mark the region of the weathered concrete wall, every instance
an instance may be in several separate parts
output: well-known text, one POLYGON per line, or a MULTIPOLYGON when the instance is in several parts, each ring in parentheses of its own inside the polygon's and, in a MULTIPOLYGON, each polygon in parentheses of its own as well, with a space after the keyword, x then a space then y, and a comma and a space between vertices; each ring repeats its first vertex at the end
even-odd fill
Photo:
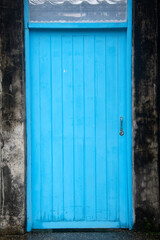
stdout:
POLYGON ((158 42, 157 46, 158 50, 157 53, 158 55, 157 72, 158 70, 157 75, 157 98, 158 114, 158 124, 159 128, 158 141, 159 139, 158 144, 159 154, 158 158, 159 158, 158 166, 159 170, 158 168, 159 176, 159 192, 160 190, 160 66, 159 68, 160 64, 160 1, 158 1, 158 5, 157 9, 158 13, 158 42))
MULTIPOLYGON (((0 174, 0 233, 23 233, 25 229, 25 221, 26 217, 25 210, 26 206, 25 201, 25 186, 26 182, 25 173, 25 135, 24 131, 25 119, 24 73, 24 66, 23 11, 23 1, 19 0, 1 0, 0 4, 2 9, 0 17, 0 57, 1 55, 0 64, 0 139, 1 148, 0 157, 0 165, 1 169, 0 174)), ((133 139, 134 187, 135 225, 137 229, 151 230, 158 229, 159 225, 159 190, 158 167, 158 111, 157 100, 160 99, 160 90, 157 89, 158 85, 158 58, 157 54, 158 16, 157 0, 148 1, 144 0, 134 0, 133 13, 133 139)))
POLYGON ((133 124, 134 128, 133 130, 134 140, 134 170, 135 178, 134 189, 135 194, 134 198, 135 202, 135 227, 139 229, 152 230, 155 228, 158 229, 160 223, 159 212, 159 188, 158 165, 158 116, 157 99, 159 92, 157 91, 158 71, 157 59, 158 59, 157 51, 158 23, 158 15, 157 0, 148 1, 144 0, 134 0, 133 17, 133 39, 134 67, 133 69, 134 73, 133 106, 134 106, 133 113, 134 120, 133 124))
POLYGON ((0 29, 0 44, 1 66, 0 82, 2 86, 0 89, 0 102, 1 118, 0 122, 1 140, 1 188, 0 195, 1 193, 0 212, 0 232, 7 233, 24 233, 25 217, 25 169, 24 140, 25 142, 24 133, 24 115, 25 111, 24 100, 24 57, 23 24, 23 1, 17 0, 12 1, 8 0, 1 0, 0 29))

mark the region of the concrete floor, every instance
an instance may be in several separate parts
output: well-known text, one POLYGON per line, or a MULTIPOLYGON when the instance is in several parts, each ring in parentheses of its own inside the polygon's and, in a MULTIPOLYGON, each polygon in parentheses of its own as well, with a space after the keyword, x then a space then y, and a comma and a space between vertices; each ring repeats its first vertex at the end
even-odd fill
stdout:
POLYGON ((0 240, 160 240, 160 234, 153 234, 140 233, 129 231, 108 231, 104 232, 62 232, 42 233, 31 233, 20 236, 0 236, 0 240))

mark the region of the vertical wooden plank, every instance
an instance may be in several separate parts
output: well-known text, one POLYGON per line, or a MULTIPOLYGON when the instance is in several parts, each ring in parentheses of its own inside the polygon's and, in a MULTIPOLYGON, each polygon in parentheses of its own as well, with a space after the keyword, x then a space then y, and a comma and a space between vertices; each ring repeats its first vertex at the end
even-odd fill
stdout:
POLYGON ((101 34, 99 32, 95 38, 95 104, 96 108, 95 109, 96 121, 95 125, 96 129, 96 180, 97 200, 96 198, 97 204, 96 202, 97 208, 97 220, 100 221, 105 221, 107 216, 106 215, 106 126, 105 111, 106 113, 105 104, 105 38, 104 34, 101 34))
POLYGON ((116 32, 112 31, 108 31, 106 35, 106 76, 107 82, 106 91, 106 100, 107 110, 106 108, 107 114, 106 113, 107 119, 107 191, 108 219, 109 221, 113 221, 117 220, 118 190, 118 135, 119 133, 117 117, 118 110, 117 106, 119 103, 118 97, 117 95, 119 90, 117 87, 117 37, 116 32))
POLYGON ((34 62, 34 66, 33 64, 31 64, 30 68, 31 84, 31 102, 32 102, 31 107, 32 125, 31 123, 32 149, 32 207, 33 221, 37 219, 40 219, 40 200, 41 202, 40 195, 40 116, 39 87, 39 39, 39 35, 34 33, 32 33, 30 37, 30 58, 32 63, 34 62))
POLYGON ((40 129, 40 139, 41 169, 41 220, 46 221, 51 221, 52 219, 52 164, 51 141, 51 93, 51 80, 52 82, 51 75, 51 68, 50 63, 51 65, 50 52, 50 35, 42 32, 40 38, 40 54, 39 58, 40 64, 39 69, 40 67, 40 90, 39 88, 40 94, 40 129))
POLYGON ((84 152, 83 154, 84 142, 84 119, 83 98, 83 45, 83 35, 79 35, 81 36, 74 36, 73 39, 73 72, 74 84, 73 89, 74 87, 74 121, 74 158, 75 164, 74 162, 75 170, 74 168, 75 174, 75 180, 74 178, 75 183, 75 187, 74 191, 75 201, 74 200, 75 208, 75 220, 77 221, 84 220, 84 210, 83 212, 84 204, 84 173, 83 168, 84 170, 83 160, 84 152))
POLYGON ((95 113, 94 92, 94 36, 90 34, 90 35, 87 33, 88 36, 84 35, 84 64, 85 92, 85 219, 88 220, 95 220, 96 218, 96 192, 95 163, 95 113))
MULTIPOLYGON (((24 28, 30 30, 28 29, 29 17, 29 4, 28 0, 24 0, 24 28)), ((27 60, 27 64, 29 64, 29 59, 25 59, 27 60)), ((28 54, 27 51, 24 53, 28 54)), ((27 42, 26 42, 27 44, 29 43, 27 42)), ((29 70, 28 67, 27 70, 29 70)), ((26 48, 25 50, 27 50, 26 48)), ((26 35, 27 37, 27 34, 26 35)))
MULTIPOLYGON (((119 98, 119 117, 123 116, 123 125, 124 135, 122 136, 119 135, 119 205, 120 217, 121 227, 128 227, 128 200, 127 195, 128 197, 128 193, 127 186, 128 188, 127 175, 127 134, 126 129, 127 131, 126 124, 127 126, 126 102, 126 98, 127 94, 126 90, 126 31, 122 30, 122 31, 119 30, 117 34, 118 36, 118 78, 119 98)), ((119 129, 120 127, 120 118, 119 120, 119 129)))
POLYGON ((74 216, 74 195, 73 197, 74 192, 73 171, 73 117, 73 85, 74 85, 72 77, 72 35, 68 36, 67 35, 62 37, 62 49, 63 63, 62 67, 63 75, 63 144, 64 150, 63 148, 64 154, 64 220, 69 221, 73 220, 74 216))
POLYGON ((128 0, 128 6, 127 10, 128 14, 128 18, 127 23, 128 21, 127 36, 127 62, 126 66, 127 72, 127 96, 126 94, 127 100, 127 161, 128 185, 128 205, 129 211, 128 209, 129 223, 128 222, 130 231, 131 230, 133 226, 133 195, 132 176, 132 0, 128 0))
MULTIPOLYGON (((32 227, 32 184, 31 180, 32 172, 32 168, 31 163, 32 155, 31 138, 32 140, 31 125, 31 88, 30 69, 30 48, 31 48, 30 44, 29 29, 25 29, 25 64, 26 88, 26 124, 27 144, 27 189, 26 193, 27 195, 27 230, 28 232, 31 231, 32 227)), ((25 13, 27 9, 26 1, 25 2, 25 13)), ((25 22, 27 22, 27 17, 25 14, 25 22)))
POLYGON ((30 59, 31 63, 35 62, 33 66, 33 64, 30 65, 31 89, 31 115, 32 119, 31 124, 31 133, 32 139, 31 143, 32 149, 32 177, 31 175, 32 183, 32 214, 33 222, 38 219, 40 219, 40 200, 41 202, 40 193, 40 116, 39 87, 39 49, 40 43, 39 34, 35 34, 34 32, 30 33, 30 59))
POLYGON ((61 70, 62 65, 61 52, 61 36, 60 32, 59 34, 54 33, 52 34, 51 45, 52 69, 52 118, 53 140, 52 144, 53 158, 53 221, 62 221, 64 216, 63 215, 63 169, 62 138, 62 110, 63 112, 62 105, 62 80, 61 76, 62 68, 61 70))

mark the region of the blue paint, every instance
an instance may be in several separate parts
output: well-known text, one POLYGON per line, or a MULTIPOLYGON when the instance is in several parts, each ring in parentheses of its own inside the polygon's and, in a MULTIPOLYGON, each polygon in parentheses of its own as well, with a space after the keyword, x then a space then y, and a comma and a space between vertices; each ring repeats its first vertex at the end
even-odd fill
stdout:
POLYGON ((32 226, 32 204, 31 187, 31 112, 30 108, 31 104, 30 99, 31 101, 30 90, 30 76, 29 57, 30 59, 29 52, 29 30, 27 29, 25 29, 25 66, 26 80, 27 78, 26 85, 26 113, 27 117, 26 121, 27 135, 27 231, 31 231, 32 226))
MULTIPOLYGON (((127 134, 122 137, 119 135, 120 121, 120 116, 124 116, 124 131, 126 133, 125 120, 127 118, 126 109, 126 30, 86 31, 36 31, 32 30, 30 33, 30 67, 31 89, 31 115, 32 161, 32 220, 34 229, 34 224, 42 226, 41 222, 46 222, 46 228, 48 223, 55 223, 59 222, 62 228, 65 228, 67 222, 82 222, 79 225, 85 227, 86 221, 88 227, 92 228, 92 221, 100 226, 100 222, 106 222, 106 228, 108 222, 118 222, 121 227, 128 227, 128 208, 126 184, 127 178, 127 159, 126 155, 127 139, 127 134)), ((74 227, 79 227, 77 223, 74 227)))
POLYGON ((128 98, 127 105, 127 117, 128 115, 127 124, 128 141, 127 150, 127 156, 128 164, 127 168, 128 172, 128 181, 127 179, 128 185, 128 201, 129 209, 128 213, 129 223, 129 229, 131 230, 133 226, 133 190, 132 185, 133 187, 132 180, 132 0, 128 0, 128 19, 127 38, 127 100, 128 98))
MULTIPOLYGON (((127 174, 124 173, 127 173, 127 150, 126 152, 127 146, 127 130, 126 126, 127 122, 127 117, 126 105, 128 105, 123 103, 125 102, 127 103, 126 95, 127 97, 127 87, 126 89, 127 81, 127 77, 126 75, 127 71, 126 67, 127 67, 126 46, 123 50, 121 47, 124 43, 125 47, 127 44, 126 38, 124 39, 119 35, 118 51, 119 51, 121 57, 118 58, 118 72, 120 72, 119 81, 118 80, 119 98, 119 116, 123 116, 123 129, 126 137, 121 137, 119 134, 119 197, 120 195, 119 202, 119 210, 121 226, 123 228, 128 220, 128 207, 127 190, 128 192, 127 185, 127 174), (125 205, 126 206, 125 208, 121 207, 125 205), (120 80, 120 78, 122 79, 124 80, 120 80)), ((119 120, 119 127, 120 125, 120 118, 119 120)))
POLYGON ((28 28, 29 16, 29 7, 28 0, 24 0, 24 28, 27 29, 28 28))
POLYGON ((62 110, 63 106, 62 95, 63 90, 62 79, 62 74, 63 74, 60 68, 58 67, 62 65, 61 53, 62 52, 58 50, 61 49, 61 36, 58 36, 53 39, 51 39, 52 46, 57 46, 57 48, 52 48, 51 50, 51 54, 57 56, 56 61, 52 62, 52 73, 54 77, 52 83, 52 93, 54 90, 54 94, 52 94, 52 114, 52 118, 54 122, 53 127, 53 142, 54 146, 53 151, 53 193, 54 191, 53 198, 53 213, 54 211, 56 217, 53 216, 53 220, 56 221, 62 221, 63 219, 63 208, 64 204, 63 199, 63 181, 64 183, 63 176, 63 154, 62 150, 63 140, 61 137, 57 137, 57 136, 61 136, 63 132, 63 123, 62 125, 63 118, 63 114, 62 110), (60 179, 57 183, 56 179, 60 179), (56 102, 56 107, 53 107, 55 104, 56 102), (56 79, 60 79, 57 82, 56 79), (58 89, 55 92, 54 89, 58 89), (61 98, 58 97, 61 96, 61 98), (59 117, 54 117, 57 116, 59 117), (59 169, 58 171, 56 170, 59 169))
POLYGON ((28 24, 29 19, 28 12, 28 0, 24 0, 24 18, 25 38, 25 66, 26 88, 26 114, 27 118, 26 121, 26 125, 27 145, 27 185, 26 189, 27 201, 27 231, 30 232, 32 228, 32 201, 31 188, 32 190, 31 183, 31 108, 30 110, 31 105, 30 86, 30 65, 29 67, 30 61, 29 42, 29 30, 27 26, 28 24))
MULTIPOLYGON (((106 117, 107 125, 106 123, 107 141, 107 163, 108 161, 107 168, 108 183, 107 186, 108 191, 107 204, 107 211, 109 219, 114 220, 119 218, 118 213, 119 206, 118 201, 118 168, 119 164, 117 158, 118 160, 118 142, 119 134, 116 133, 119 132, 119 115, 118 111, 119 99, 119 91, 118 87, 119 79, 119 73, 121 77, 121 73, 117 70, 118 66, 118 45, 117 45, 120 32, 117 31, 112 34, 108 33, 108 37, 109 41, 106 41, 106 79, 109 79, 106 83, 106 109, 109 111, 106 111, 106 117), (108 185, 113 187, 108 188, 108 185)), ((122 46, 123 50, 125 49, 123 44, 122 46)), ((121 81, 125 81, 122 78, 121 81)), ((125 40, 125 35, 124 38, 125 40)))
POLYGON ((27 232, 32 229, 65 228, 131 228, 133 224, 132 189, 132 172, 131 149, 132 143, 131 124, 131 52, 131 0, 128 4, 128 23, 101 24, 97 23, 89 24, 46 24, 30 23, 28 30, 28 8, 25 0, 25 29, 26 76, 27 128, 27 232), (124 119, 124 137, 119 136, 120 120, 120 114, 124 119), (47 30, 41 28, 52 28, 56 30, 47 30), (63 28, 71 29, 63 31, 63 28))
POLYGON ((119 228, 121 227, 119 222, 113 222, 107 221, 97 222, 91 221, 93 222, 87 221, 83 222, 77 221, 78 222, 74 221, 76 222, 65 222, 65 227, 63 222, 37 222, 33 223, 33 229, 83 229, 87 228, 91 229, 104 228, 119 228))
POLYGON ((55 29, 61 29, 59 28, 66 29, 70 29, 74 28, 77 29, 82 28, 87 29, 94 28, 92 29, 99 28, 101 29, 106 28, 127 28, 128 24, 127 22, 116 22, 98 23, 36 23, 30 22, 28 25, 29 28, 48 29, 52 28, 55 29))

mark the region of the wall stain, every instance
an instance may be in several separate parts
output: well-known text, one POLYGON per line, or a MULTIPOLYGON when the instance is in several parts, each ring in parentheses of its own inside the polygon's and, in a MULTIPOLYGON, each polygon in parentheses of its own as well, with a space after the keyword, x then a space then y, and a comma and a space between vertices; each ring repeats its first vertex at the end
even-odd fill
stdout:
POLYGON ((1 95, 2 101, 0 107, 2 111, 1 122, 1 139, 3 139, 1 146, 1 173, 0 182, 1 186, 0 203, 0 234, 22 234, 25 230, 25 156, 25 148, 24 144, 25 140, 24 132, 25 116, 24 93, 24 46, 23 1, 15 0, 16 1, 5 0, 1 0, 0 30, 0 42, 1 64, 0 64, 2 88, 1 95))
POLYGON ((142 0, 134 0, 134 9, 133 13, 134 17, 134 40, 133 38, 134 46, 134 104, 134 124, 137 128, 133 129, 134 132, 134 152, 135 194, 135 228, 142 230, 146 230, 146 223, 150 223, 154 230, 158 230, 160 226, 159 199, 159 186, 158 163, 158 120, 157 97, 157 57, 158 59, 157 50, 157 39, 158 33, 157 18, 158 14, 157 9, 157 0, 150 1, 142 0))

